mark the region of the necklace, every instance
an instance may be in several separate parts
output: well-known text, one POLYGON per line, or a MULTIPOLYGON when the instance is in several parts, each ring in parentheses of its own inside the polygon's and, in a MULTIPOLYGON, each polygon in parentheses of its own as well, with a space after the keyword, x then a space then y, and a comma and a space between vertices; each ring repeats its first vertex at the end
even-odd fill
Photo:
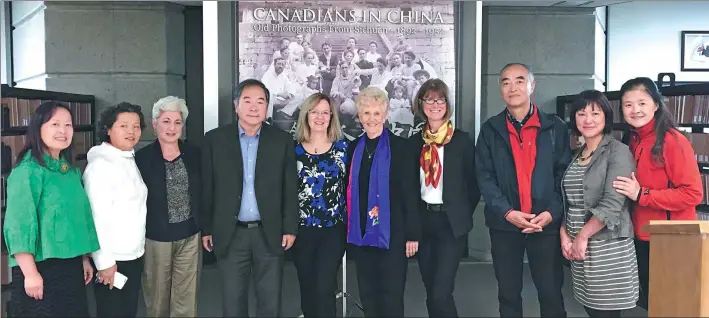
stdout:
POLYGON ((371 159, 372 157, 372 156, 376 150, 376 147, 375 150, 370 153, 366 144, 365 145, 365 150, 368 156, 368 159, 371 159))
POLYGON ((595 152, 595 150, 593 151, 591 151, 591 153, 587 155, 589 156, 583 157, 583 151, 579 156, 578 161, 581 162, 585 161, 591 158, 595 152))

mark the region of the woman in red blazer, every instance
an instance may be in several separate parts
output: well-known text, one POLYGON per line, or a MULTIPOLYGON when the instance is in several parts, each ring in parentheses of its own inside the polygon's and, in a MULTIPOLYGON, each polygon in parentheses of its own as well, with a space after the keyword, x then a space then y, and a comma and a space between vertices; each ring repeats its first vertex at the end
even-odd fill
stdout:
POLYGON ((621 108, 624 119, 631 127, 629 142, 630 148, 637 163, 637 173, 628 178, 619 176, 614 186, 618 192, 629 197, 633 202, 633 222, 641 292, 638 306, 648 309, 649 253, 649 234, 642 229, 652 220, 697 220, 695 208, 701 202, 703 195, 702 183, 697 163, 692 146, 688 139, 677 129, 671 114, 662 102, 662 96, 654 82, 650 78, 640 77, 627 81, 621 88, 621 108))

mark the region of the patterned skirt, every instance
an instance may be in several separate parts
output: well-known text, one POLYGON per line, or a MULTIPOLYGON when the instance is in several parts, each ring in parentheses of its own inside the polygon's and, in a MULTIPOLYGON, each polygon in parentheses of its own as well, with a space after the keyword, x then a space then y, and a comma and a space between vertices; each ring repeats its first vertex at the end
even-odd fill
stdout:
POLYGON ((8 317, 89 317, 88 311, 87 290, 84 284, 82 258, 76 257, 69 259, 49 259, 37 263, 37 268, 43 280, 43 300, 37 300, 28 296, 25 291, 24 284, 24 276, 19 266, 12 267, 11 298, 8 305, 8 317))

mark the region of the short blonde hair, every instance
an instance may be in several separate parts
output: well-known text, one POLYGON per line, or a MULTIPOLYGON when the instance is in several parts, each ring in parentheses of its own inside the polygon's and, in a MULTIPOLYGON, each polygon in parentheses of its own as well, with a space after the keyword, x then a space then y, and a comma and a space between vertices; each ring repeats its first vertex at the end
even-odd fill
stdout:
POLYGON ((335 107, 328 96, 322 93, 314 93, 306 99, 300 108, 300 112, 297 123, 295 135, 297 141, 301 143, 309 141, 310 135, 310 128, 308 122, 308 113, 320 102, 325 100, 328 104, 331 115, 327 133, 330 142, 334 142, 341 139, 343 135, 337 112, 335 107))
POLYGON ((385 112, 389 111, 389 101, 387 97, 387 93, 381 89, 374 87, 368 87, 361 90, 358 96, 356 97, 355 102, 358 114, 362 106, 372 104, 372 103, 379 104, 383 106, 385 112))
POLYGON ((162 112, 173 111, 180 112, 183 122, 187 119, 189 112, 185 100, 174 96, 167 96, 160 99, 153 105, 152 112, 152 119, 157 120, 162 112))

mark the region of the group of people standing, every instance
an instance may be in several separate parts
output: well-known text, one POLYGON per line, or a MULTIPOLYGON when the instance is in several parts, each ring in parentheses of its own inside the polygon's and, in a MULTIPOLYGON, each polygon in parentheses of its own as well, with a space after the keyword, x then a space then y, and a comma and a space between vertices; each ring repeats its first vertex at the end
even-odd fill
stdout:
POLYGON ((303 101, 294 136, 265 123, 271 95, 263 82, 249 78, 234 88, 233 101, 238 121, 207 132, 199 149, 178 139, 188 112, 183 100, 168 96, 154 104, 151 120, 159 138, 133 155, 145 124, 139 106, 122 103, 104 112, 99 125, 102 144, 91 149, 84 177, 71 165, 68 151, 73 131, 70 110, 59 103, 44 103, 31 117, 26 148, 8 180, 8 203, 5 235, 13 267, 12 311, 19 316, 87 316, 84 285, 94 281, 99 316, 135 316, 141 281, 149 316, 195 316, 202 247, 215 254, 221 279, 223 315, 249 317, 248 295, 251 278, 255 283, 257 316, 280 317, 284 253, 292 247, 300 285, 301 309, 305 317, 335 317, 336 309, 337 272, 346 249, 354 258, 365 317, 403 317, 405 285, 409 259, 417 255, 430 317, 457 317, 458 313, 453 296, 456 273, 479 199, 484 198, 486 223, 490 233, 501 317, 522 317, 522 282, 525 250, 543 317, 566 317, 562 291, 564 258, 570 262, 574 296, 592 317, 619 317, 621 310, 647 305, 649 244, 643 226, 654 219, 696 220, 694 208, 702 198, 701 180, 690 142, 677 130, 655 84, 647 78, 634 78, 622 86, 620 111, 631 128, 624 143, 610 136, 614 110, 599 91, 584 91, 571 107, 572 132, 584 138, 583 146, 572 153, 567 125, 554 114, 546 114, 530 100, 536 84, 529 66, 511 62, 500 71, 499 84, 506 109, 483 124, 476 144, 467 133, 454 127, 447 85, 437 78, 424 82, 414 97, 413 111, 427 123, 424 129, 406 140, 385 128, 389 107, 388 93, 377 87, 363 88, 355 99, 356 113, 365 133, 350 142, 343 137, 336 107, 327 94, 314 93, 303 101), (128 277, 121 290, 116 271, 128 277))
POLYGON ((476 144, 475 163, 479 187, 485 202, 486 223, 490 232, 493 263, 498 285, 500 317, 522 317, 522 261, 526 252, 532 278, 536 288, 542 317, 566 317, 561 287, 563 283, 563 258, 569 261, 574 298, 583 306, 590 317, 620 317, 621 311, 639 306, 647 310, 649 271, 649 234, 642 228, 652 220, 697 220, 695 208, 702 199, 703 193, 699 170, 690 141, 677 129, 655 83, 647 78, 633 78, 622 85, 620 109, 613 110, 604 94, 596 90, 583 91, 570 108, 571 128, 575 135, 584 138, 583 146, 571 153, 567 125, 557 116, 545 113, 529 101, 536 84, 532 71, 525 64, 511 63, 501 70, 499 82, 506 109, 483 124, 476 144), (612 136, 613 111, 619 111, 630 128, 621 142, 612 136))
POLYGON ((12 269, 12 290, 8 315, 15 317, 88 317, 89 310, 85 285, 93 284, 98 317, 136 317, 141 287, 149 316, 196 316, 197 292, 202 249, 200 237, 201 183, 201 159, 199 149, 182 142, 180 138, 188 111, 184 100, 170 96, 155 102, 152 111, 152 125, 158 137, 155 141, 136 152, 135 148, 146 125, 141 107, 124 102, 106 109, 100 115, 97 132, 101 144, 91 148, 87 155, 88 164, 83 174, 72 163, 71 145, 74 132, 71 109, 62 103, 44 102, 31 116, 25 145, 8 179, 8 195, 4 232, 12 269))

